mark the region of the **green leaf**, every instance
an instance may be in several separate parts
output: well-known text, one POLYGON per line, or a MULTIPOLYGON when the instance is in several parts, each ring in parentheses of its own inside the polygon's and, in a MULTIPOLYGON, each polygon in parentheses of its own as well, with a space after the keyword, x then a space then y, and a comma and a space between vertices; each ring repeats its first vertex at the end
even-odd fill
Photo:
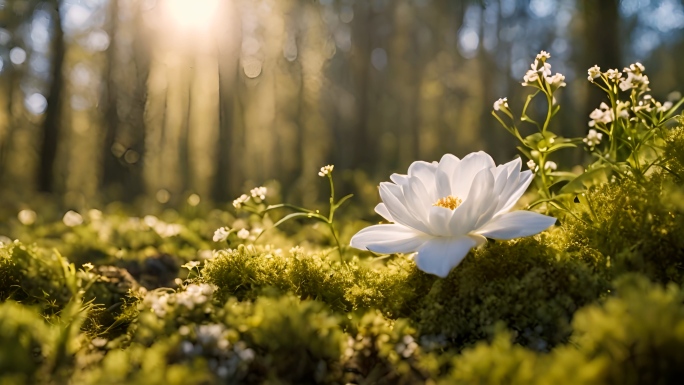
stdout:
POLYGON ((598 181, 607 181, 608 174, 611 170, 611 167, 607 166, 601 166, 587 171, 581 174, 564 186, 559 192, 560 194, 571 193, 579 193, 591 186, 597 184, 598 181))

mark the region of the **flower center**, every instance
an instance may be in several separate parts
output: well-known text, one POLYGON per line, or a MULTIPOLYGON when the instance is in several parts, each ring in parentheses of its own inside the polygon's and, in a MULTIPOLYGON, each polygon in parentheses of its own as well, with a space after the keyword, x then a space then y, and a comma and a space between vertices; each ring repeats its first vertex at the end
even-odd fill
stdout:
POLYGON ((432 205, 435 206, 446 208, 451 210, 455 210, 460 204, 461 206, 462 200, 456 196, 450 195, 449 196, 441 198, 436 202, 432 205))

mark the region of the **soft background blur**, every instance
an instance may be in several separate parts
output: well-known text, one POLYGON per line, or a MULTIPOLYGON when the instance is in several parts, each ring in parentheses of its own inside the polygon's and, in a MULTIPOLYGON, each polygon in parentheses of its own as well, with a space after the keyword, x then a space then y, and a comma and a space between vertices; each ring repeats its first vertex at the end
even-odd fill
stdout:
MULTIPOLYGON (((403 171, 415 159, 436 160, 447 151, 460 156, 484 148, 501 163, 515 155, 514 142, 490 115, 492 102, 505 95, 518 112, 527 92, 518 83, 538 51, 549 50, 554 71, 566 74, 568 87, 559 93, 562 109, 554 129, 569 137, 585 135, 589 113, 601 100, 586 80, 586 69, 592 65, 620 68, 636 60, 645 64, 655 96, 663 100, 670 91, 684 88, 684 0, 489 0, 485 1, 421 0, 0 0, 0 200, 25 200, 42 192, 68 206, 117 200, 132 202, 141 197, 167 204, 178 203, 195 193, 205 200, 230 201, 243 191, 277 178, 287 199, 302 202, 318 199, 318 167, 333 163, 342 188, 353 192, 360 185, 374 186, 394 171, 403 171)), ((565 167, 582 162, 581 151, 568 151, 565 167)))

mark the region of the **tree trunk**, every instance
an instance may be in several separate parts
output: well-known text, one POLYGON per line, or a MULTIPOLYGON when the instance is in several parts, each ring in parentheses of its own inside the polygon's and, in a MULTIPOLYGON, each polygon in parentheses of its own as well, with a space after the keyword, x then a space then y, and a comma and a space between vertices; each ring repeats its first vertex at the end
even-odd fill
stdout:
POLYGON ((45 119, 43 123, 43 138, 40 150, 40 158, 38 176, 38 191, 43 192, 50 193, 54 192, 54 166, 57 153, 58 141, 60 136, 61 110, 61 99, 64 81, 63 74, 63 68, 65 52, 64 32, 62 26, 62 21, 59 10, 59 2, 55 0, 51 2, 53 9, 53 21, 54 27, 52 45, 52 63, 51 84, 47 100, 47 106, 45 114, 45 119))

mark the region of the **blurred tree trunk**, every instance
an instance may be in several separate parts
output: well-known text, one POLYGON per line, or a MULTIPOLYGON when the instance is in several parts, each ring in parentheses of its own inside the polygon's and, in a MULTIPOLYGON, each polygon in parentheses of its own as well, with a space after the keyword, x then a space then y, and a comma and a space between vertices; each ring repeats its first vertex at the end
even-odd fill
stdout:
POLYGON ((217 35, 219 83, 219 122, 216 154, 217 164, 214 178, 213 197, 215 201, 224 201, 231 198, 236 191, 236 184, 239 179, 236 174, 240 168, 232 165, 233 161, 239 161, 230 150, 234 147, 236 95, 238 88, 238 76, 240 49, 242 40, 241 27, 238 8, 230 2, 223 2, 222 8, 218 8, 225 17, 225 22, 217 35))
POLYGON ((352 133, 353 158, 352 167, 375 172, 375 162, 378 147, 375 142, 375 135, 370 132, 369 117, 370 119, 369 93, 371 92, 370 77, 371 52, 373 48, 373 37, 372 28, 375 17, 373 7, 369 4, 359 4, 359 13, 364 12, 357 17, 359 21, 353 30, 352 41, 359 44, 353 48, 351 62, 353 70, 353 75, 356 80, 355 88, 357 97, 357 118, 352 133))
POLYGON ((63 70, 65 51, 64 32, 62 26, 62 21, 59 8, 60 2, 55 0, 50 3, 53 8, 53 25, 54 29, 52 35, 52 60, 51 83, 47 99, 47 107, 45 112, 45 116, 42 128, 43 134, 42 143, 40 149, 40 158, 38 174, 38 191, 50 193, 54 191, 54 166, 57 152, 58 142, 60 135, 61 111, 61 102, 64 79, 63 74, 63 70))
MULTIPOLYGON (((622 69, 622 53, 619 26, 619 0, 582 0, 579 5, 584 23, 583 35, 584 45, 583 55, 576 61, 581 65, 577 72, 581 75, 586 74, 586 70, 594 65, 600 66, 603 72, 611 68, 622 69)), ((598 88, 592 87, 587 83, 587 87, 591 88, 587 96, 584 108, 584 116, 588 116, 593 109, 597 108, 605 96, 598 88)))
MULTIPOLYGON (((123 187, 123 182, 126 172, 126 167, 124 163, 125 150, 121 150, 115 151, 115 146, 120 127, 120 120, 118 112, 118 91, 116 75, 117 65, 116 47, 118 42, 117 33, 118 24, 119 0, 109 0, 109 10, 108 14, 109 20, 107 31, 110 39, 110 43, 106 55, 105 69, 106 93, 104 97, 105 105, 105 110, 103 114, 105 133, 103 155, 103 165, 101 186, 105 191, 112 187, 118 190, 123 187)), ((115 198, 121 198, 119 195, 115 198)))

